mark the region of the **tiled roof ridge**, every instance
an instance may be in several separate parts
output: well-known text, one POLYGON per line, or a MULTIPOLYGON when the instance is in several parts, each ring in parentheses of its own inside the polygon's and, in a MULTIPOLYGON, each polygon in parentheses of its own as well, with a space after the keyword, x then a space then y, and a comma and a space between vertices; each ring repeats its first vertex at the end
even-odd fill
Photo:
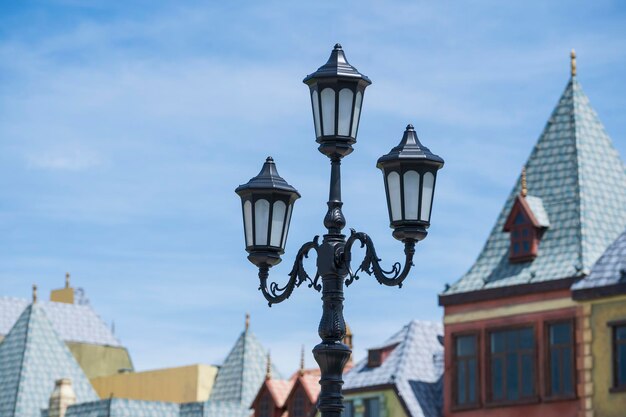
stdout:
POLYGON ((576 168, 575 172, 576 178, 576 185, 578 197, 578 219, 580 227, 577 230, 579 237, 577 241, 579 247, 578 254, 578 262, 582 271, 584 267, 583 229, 584 225, 582 207, 582 195, 580 183, 581 175, 580 140, 576 101, 580 100, 575 93, 577 87, 582 93, 582 88, 578 82, 575 75, 572 75, 566 88, 571 88, 572 92, 572 112, 571 116, 573 120, 572 123, 574 135, 576 154, 576 168))
MULTIPOLYGON (((31 318, 33 307, 33 302, 27 308, 24 313, 28 312, 27 323, 27 328, 24 336, 25 340, 24 341, 24 345, 27 346, 28 341, 28 337, 31 330, 31 318)), ((12 415, 14 416, 16 412, 17 405, 20 392, 20 384, 19 381, 16 387, 15 399, 13 403, 13 410, 12 415)), ((21 375, 23 371, 24 366, 25 354, 22 353, 19 368, 19 374, 21 375)))
POLYGON ((404 376, 403 370, 406 368, 405 363, 408 359, 408 340, 411 333, 420 322, 416 320, 412 320, 404 326, 406 330, 404 333, 402 340, 399 344, 395 349, 401 349, 398 353, 400 356, 393 373, 391 373, 391 383, 396 384, 396 380, 404 376))
MULTIPOLYGON (((243 337, 243 342, 241 360, 241 376, 240 374, 241 381, 244 381, 245 372, 246 352, 247 339, 250 331, 249 328, 246 328, 239 337, 243 337)), ((244 385, 242 382, 239 386, 239 400, 243 402, 243 395, 244 385)))

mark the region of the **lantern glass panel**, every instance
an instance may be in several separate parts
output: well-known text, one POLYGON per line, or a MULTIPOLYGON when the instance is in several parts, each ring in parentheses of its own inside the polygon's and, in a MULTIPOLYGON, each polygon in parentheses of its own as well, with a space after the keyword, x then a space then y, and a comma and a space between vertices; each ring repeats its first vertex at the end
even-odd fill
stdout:
POLYGON ((243 206, 244 216, 244 225, 246 242, 246 246, 253 246, 252 231, 252 205, 250 200, 246 200, 243 206))
POLYGON ((282 247, 284 250, 286 243, 287 237, 290 224, 290 221, 292 212, 293 204, 289 204, 287 212, 287 215, 284 228, 282 242, 282 247))
POLYGON ((387 178, 388 190, 389 196, 388 196, 391 209, 392 221, 401 220, 401 205, 400 182, 400 177, 398 173, 393 171, 388 174, 387 178))
POLYGON ((362 94, 360 91, 356 93, 355 103, 353 121, 352 120, 351 136, 356 139, 359 119, 361 107, 362 99, 362 94))
POLYGON ((433 193, 434 185, 434 176, 432 172, 425 173, 423 178, 422 197, 422 202, 420 220, 425 221, 429 221, 430 217, 430 212, 433 193))
POLYGON ((279 247, 281 243, 281 239, 283 234, 283 230, 282 230, 285 218, 286 204, 282 201, 276 201, 273 205, 272 219, 271 228, 271 234, 270 245, 273 246, 279 247))
POLYGON ((420 190, 419 189, 419 183, 420 175, 415 171, 411 170, 404 173, 404 204, 405 220, 418 220, 418 206, 420 190))
POLYGON ((322 108, 323 135, 335 135, 335 91, 331 88, 326 88, 321 92, 322 108))
POLYGON ((266 199, 262 199, 255 202, 255 245, 268 245, 268 237, 269 215, 270 204, 266 199))
POLYGON ((350 136, 350 123, 352 115, 352 106, 353 102, 354 94, 350 89, 346 88, 339 91, 339 103, 338 126, 338 135, 346 136, 350 136))
POLYGON ((319 99, 317 90, 312 91, 312 103, 314 119, 316 137, 319 137, 321 134, 320 120, 319 107, 319 99))

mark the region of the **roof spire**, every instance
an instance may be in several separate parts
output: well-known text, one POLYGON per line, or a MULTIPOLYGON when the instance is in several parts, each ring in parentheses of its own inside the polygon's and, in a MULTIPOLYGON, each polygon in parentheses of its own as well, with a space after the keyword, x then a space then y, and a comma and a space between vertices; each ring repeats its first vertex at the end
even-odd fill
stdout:
POLYGON ((272 378, 271 373, 271 356, 269 350, 267 356, 266 374, 265 378, 266 380, 270 380, 272 378))
POLYGON ((574 77, 577 75, 576 53, 574 49, 572 49, 570 54, 571 62, 571 76, 574 77))
POLYGON ((300 364, 299 373, 300 376, 304 375, 305 354, 305 349, 304 345, 302 345, 301 352, 300 364))
POLYGON ((66 272, 65 277, 65 288, 70 288, 70 273, 68 272, 66 272))
POLYGON ((249 329, 250 323, 250 314, 248 313, 246 313, 245 318, 245 332, 247 333, 249 329))
POLYGON ((521 193, 520 191, 521 196, 525 198, 527 195, 527 185, 526 174, 526 170, 525 165, 522 169, 521 180, 521 193))
POLYGON ((37 285, 35 284, 33 284, 32 289, 32 300, 33 304, 37 302, 37 285))

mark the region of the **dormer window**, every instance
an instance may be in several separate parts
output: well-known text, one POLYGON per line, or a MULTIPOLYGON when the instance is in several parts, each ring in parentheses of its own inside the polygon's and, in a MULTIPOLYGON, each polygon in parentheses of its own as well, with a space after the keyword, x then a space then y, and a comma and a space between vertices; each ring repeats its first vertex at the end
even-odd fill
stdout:
POLYGON ((387 346, 379 348, 376 348, 368 350, 368 362, 367 366, 370 368, 380 367, 382 364, 392 352, 398 344, 393 345, 387 346))
POLYGON ((518 263, 531 261, 537 257, 539 244, 544 232, 549 227, 549 223, 546 211, 540 198, 526 195, 523 193, 517 196, 510 213, 504 225, 503 231, 510 233, 509 261, 512 263, 518 263))

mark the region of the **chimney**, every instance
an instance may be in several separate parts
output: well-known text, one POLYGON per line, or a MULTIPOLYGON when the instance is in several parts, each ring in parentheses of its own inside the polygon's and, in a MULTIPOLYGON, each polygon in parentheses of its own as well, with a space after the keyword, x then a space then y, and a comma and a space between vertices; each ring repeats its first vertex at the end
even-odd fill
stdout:
POLYGON ((75 294, 73 289, 70 284, 70 274, 66 272, 65 279, 65 287, 61 289, 52 290, 50 294, 50 301, 70 304, 74 304, 75 300, 75 294))
POLYGON ((72 386, 71 380, 67 378, 56 380, 55 387, 50 398, 49 402, 48 417, 65 417, 68 407, 76 403, 76 396, 72 386))

